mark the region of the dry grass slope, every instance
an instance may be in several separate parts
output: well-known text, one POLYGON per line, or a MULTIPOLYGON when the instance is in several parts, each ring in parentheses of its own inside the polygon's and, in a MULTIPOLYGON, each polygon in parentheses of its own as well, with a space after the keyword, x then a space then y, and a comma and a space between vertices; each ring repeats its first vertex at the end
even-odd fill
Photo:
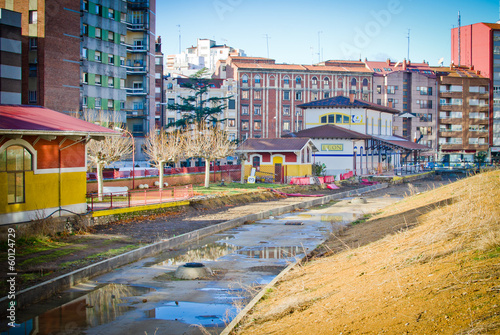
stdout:
POLYGON ((357 249, 349 249, 331 256, 314 260, 288 274, 266 298, 259 303, 235 332, 239 334, 407 334, 500 334, 500 170, 477 175, 431 191, 406 198, 372 219, 377 220, 427 206, 433 206, 418 218, 418 225, 357 249))

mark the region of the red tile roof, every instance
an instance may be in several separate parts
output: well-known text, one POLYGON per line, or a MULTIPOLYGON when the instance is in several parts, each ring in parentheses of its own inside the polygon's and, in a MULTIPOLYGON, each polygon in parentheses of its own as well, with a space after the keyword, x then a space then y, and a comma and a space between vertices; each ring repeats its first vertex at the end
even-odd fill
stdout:
POLYGON ((383 142, 397 146, 409 150, 416 150, 425 151, 430 150, 432 149, 427 146, 426 146, 413 142, 401 137, 397 136, 373 136, 374 139, 380 140, 383 142))
POLYGON ((12 105, 0 105, 0 134, 42 134, 63 135, 98 136, 119 135, 121 133, 77 118, 42 107, 36 106, 12 105))
POLYGON ((266 152, 270 151, 289 152, 293 152, 302 150, 307 144, 311 140, 308 138, 276 138, 272 139, 248 139, 241 144, 236 151, 245 152, 266 152))
POLYGON ((329 124, 328 125, 324 125, 306 129, 285 136, 287 137, 310 138, 325 138, 348 139, 371 139, 371 136, 354 131, 341 127, 329 124))

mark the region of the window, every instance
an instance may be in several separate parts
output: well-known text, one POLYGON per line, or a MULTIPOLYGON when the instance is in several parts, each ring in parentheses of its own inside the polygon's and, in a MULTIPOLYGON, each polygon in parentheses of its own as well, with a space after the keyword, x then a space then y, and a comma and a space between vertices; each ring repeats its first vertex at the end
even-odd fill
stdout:
POLYGON ((283 91, 283 100, 290 100, 290 91, 283 91))
POLYGON ((120 43, 124 44, 125 42, 125 35, 120 35, 120 43))
POLYGON ((256 105, 255 107, 254 105, 254 115, 261 115, 261 106, 256 105))
POLYGON ((248 77, 245 73, 242 77, 242 83, 248 83, 248 77))
POLYGON ((290 121, 284 121, 283 124, 283 131, 290 131, 290 121))
POLYGON ((261 82, 261 77, 259 75, 255 75, 254 81, 255 79, 255 84, 260 84, 261 82))
POLYGON ((328 77, 325 77, 323 81, 325 86, 328 86, 329 85, 329 81, 330 81, 328 77))
POLYGON ((234 109, 236 108, 235 101, 236 103, 235 99, 229 99, 228 102, 228 109, 234 109))
POLYGON ((387 87, 387 94, 395 94, 396 89, 397 91, 397 86, 390 85, 388 86, 387 87))
POLYGON ((37 91, 30 91, 32 90, 28 91, 29 104, 30 103, 36 103, 37 101, 37 91))
POLYGON ((283 80, 284 80, 284 84, 287 85, 289 85, 289 77, 287 76, 285 76, 283 80))
POLYGON ((37 38, 33 37, 30 37, 29 40, 29 49, 32 50, 36 50, 37 48, 37 38))
POLYGON ((114 17, 114 13, 115 15, 114 9, 109 8, 108 11, 108 18, 113 19, 114 17))
POLYGON ((83 0, 82 3, 82 10, 88 12, 88 8, 89 8, 88 4, 88 0, 83 0))
POLYGON ((121 56, 120 59, 120 66, 124 66, 125 64, 125 57, 121 56))
POLYGON ((242 99, 249 99, 249 91, 247 90, 242 90, 242 99))
POLYGON ((120 16, 120 21, 122 22, 126 22, 126 13, 121 13, 120 16))
POLYGON ((95 108, 101 108, 101 98, 95 98, 95 108))
POLYGON ((95 77, 95 85, 97 86, 101 86, 101 75, 96 74, 95 77))
POLYGON ((37 11, 35 10, 30 10, 29 13, 29 24, 36 24, 37 22, 37 11))
POLYGON ((318 100, 319 93, 317 92, 312 92, 312 100, 318 100))
POLYGON ((357 82, 356 78, 352 78, 351 81, 351 88, 355 88, 356 84, 357 86, 357 82))
POLYGON ((297 91, 295 94, 295 100, 302 100, 302 91, 297 91))
POLYGON ((259 100, 261 100, 261 92, 263 91, 259 90, 255 90, 254 93, 254 99, 259 100))
POLYGON ((377 99, 377 104, 380 105, 381 105, 381 99, 377 99))
POLYGON ((363 79, 362 84, 363 88, 367 89, 368 87, 368 79, 364 78, 366 79, 363 79))
POLYGON ((241 129, 244 130, 248 130, 249 128, 249 121, 247 120, 242 120, 242 124, 241 129))
POLYGON ((87 24, 83 24, 82 27, 82 35, 84 36, 88 36, 88 26, 87 24))
POLYGON ((101 29, 96 27, 95 30, 95 38, 100 39, 102 38, 102 31, 101 29))
POLYGON ((340 76, 340 78, 338 78, 337 83, 338 81, 337 86, 340 90, 341 89, 343 88, 343 80, 340 76))
POLYGON ((427 87, 423 86, 425 87, 417 87, 417 91, 420 91, 420 95, 432 95, 432 87, 427 87))
POLYGON ((243 105, 241 110, 241 114, 244 115, 248 115, 249 113, 249 106, 247 105, 243 105))
POLYGON ((82 104, 85 108, 88 104, 88 98, 87 96, 83 96, 82 99, 82 104))
POLYGON ((312 85, 317 85, 317 77, 312 77, 311 81, 312 85))
POLYGON ((82 75, 82 82, 85 84, 89 83, 88 82, 88 73, 84 72, 82 75))
POLYGON ((256 168, 260 167, 260 157, 258 156, 254 156, 252 159, 252 167, 256 168))
POLYGON ((25 147, 14 145, 9 147, 0 154, 0 171, 7 171, 7 199, 9 204, 25 202, 25 171, 32 171, 32 155, 25 147))
POLYGON ((380 94, 381 94, 381 85, 377 85, 377 93, 380 94))
POLYGON ((261 131, 262 127, 262 121, 260 120, 255 120, 254 123, 254 130, 257 131, 261 131))
POLYGON ((299 76, 297 76, 295 80, 296 84, 300 85, 301 83, 302 78, 299 76))
POLYGON ((114 78, 112 77, 108 77, 108 87, 113 88, 114 86, 114 78))
POLYGON ((29 64, 29 77, 37 77, 37 64, 29 64))
POLYGON ((235 127, 236 123, 235 125, 235 120, 234 118, 230 118, 229 120, 228 118, 228 127, 235 127))
POLYGON ((432 114, 428 113, 418 113, 417 116, 421 122, 432 122, 432 114))
POLYGON ((324 92, 324 98, 329 98, 330 95, 329 92, 324 92))
POLYGON ((102 6, 98 4, 96 4, 95 7, 95 14, 101 16, 102 14, 102 6))
POLYGON ((290 115, 290 106, 283 106, 283 115, 288 116, 290 115))
POLYGON ((108 64, 114 65, 114 55, 110 54, 108 54, 108 64))
POLYGON ((112 99, 108 99, 108 110, 114 110, 114 100, 112 99))
POLYGON ((99 51, 95 51, 95 56, 94 58, 96 62, 101 62, 102 60, 101 56, 101 52, 99 51))
POLYGON ((125 88, 125 79, 120 79, 120 88, 125 88))
POLYGON ((112 31, 108 31, 108 41, 109 41, 113 42, 114 40, 114 33, 112 31))

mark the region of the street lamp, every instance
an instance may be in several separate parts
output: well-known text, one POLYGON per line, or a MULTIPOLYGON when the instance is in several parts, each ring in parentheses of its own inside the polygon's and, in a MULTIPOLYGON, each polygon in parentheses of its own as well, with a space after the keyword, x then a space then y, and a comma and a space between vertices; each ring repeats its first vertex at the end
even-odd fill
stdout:
POLYGON ((357 175, 356 170, 357 166, 356 168, 357 161, 356 163, 357 157, 357 148, 358 147, 354 146, 353 151, 353 161, 354 175, 357 175))
POLYGON ((135 143, 133 135, 128 131, 128 130, 117 127, 115 127, 115 130, 128 134, 131 137, 132 141, 132 151, 133 149, 132 156, 132 161, 133 165, 132 170, 132 189, 135 189, 135 143))

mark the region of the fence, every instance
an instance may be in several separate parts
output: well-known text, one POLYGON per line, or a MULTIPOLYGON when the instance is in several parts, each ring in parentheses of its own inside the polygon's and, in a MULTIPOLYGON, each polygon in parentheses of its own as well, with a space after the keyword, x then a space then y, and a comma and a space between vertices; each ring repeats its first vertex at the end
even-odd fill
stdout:
POLYGON ((97 193, 87 194, 87 207, 88 211, 92 211, 108 209, 130 207, 168 202, 192 198, 194 194, 192 185, 188 185, 186 186, 179 186, 160 189, 148 189, 123 192, 110 193, 106 193, 99 197, 97 193))

